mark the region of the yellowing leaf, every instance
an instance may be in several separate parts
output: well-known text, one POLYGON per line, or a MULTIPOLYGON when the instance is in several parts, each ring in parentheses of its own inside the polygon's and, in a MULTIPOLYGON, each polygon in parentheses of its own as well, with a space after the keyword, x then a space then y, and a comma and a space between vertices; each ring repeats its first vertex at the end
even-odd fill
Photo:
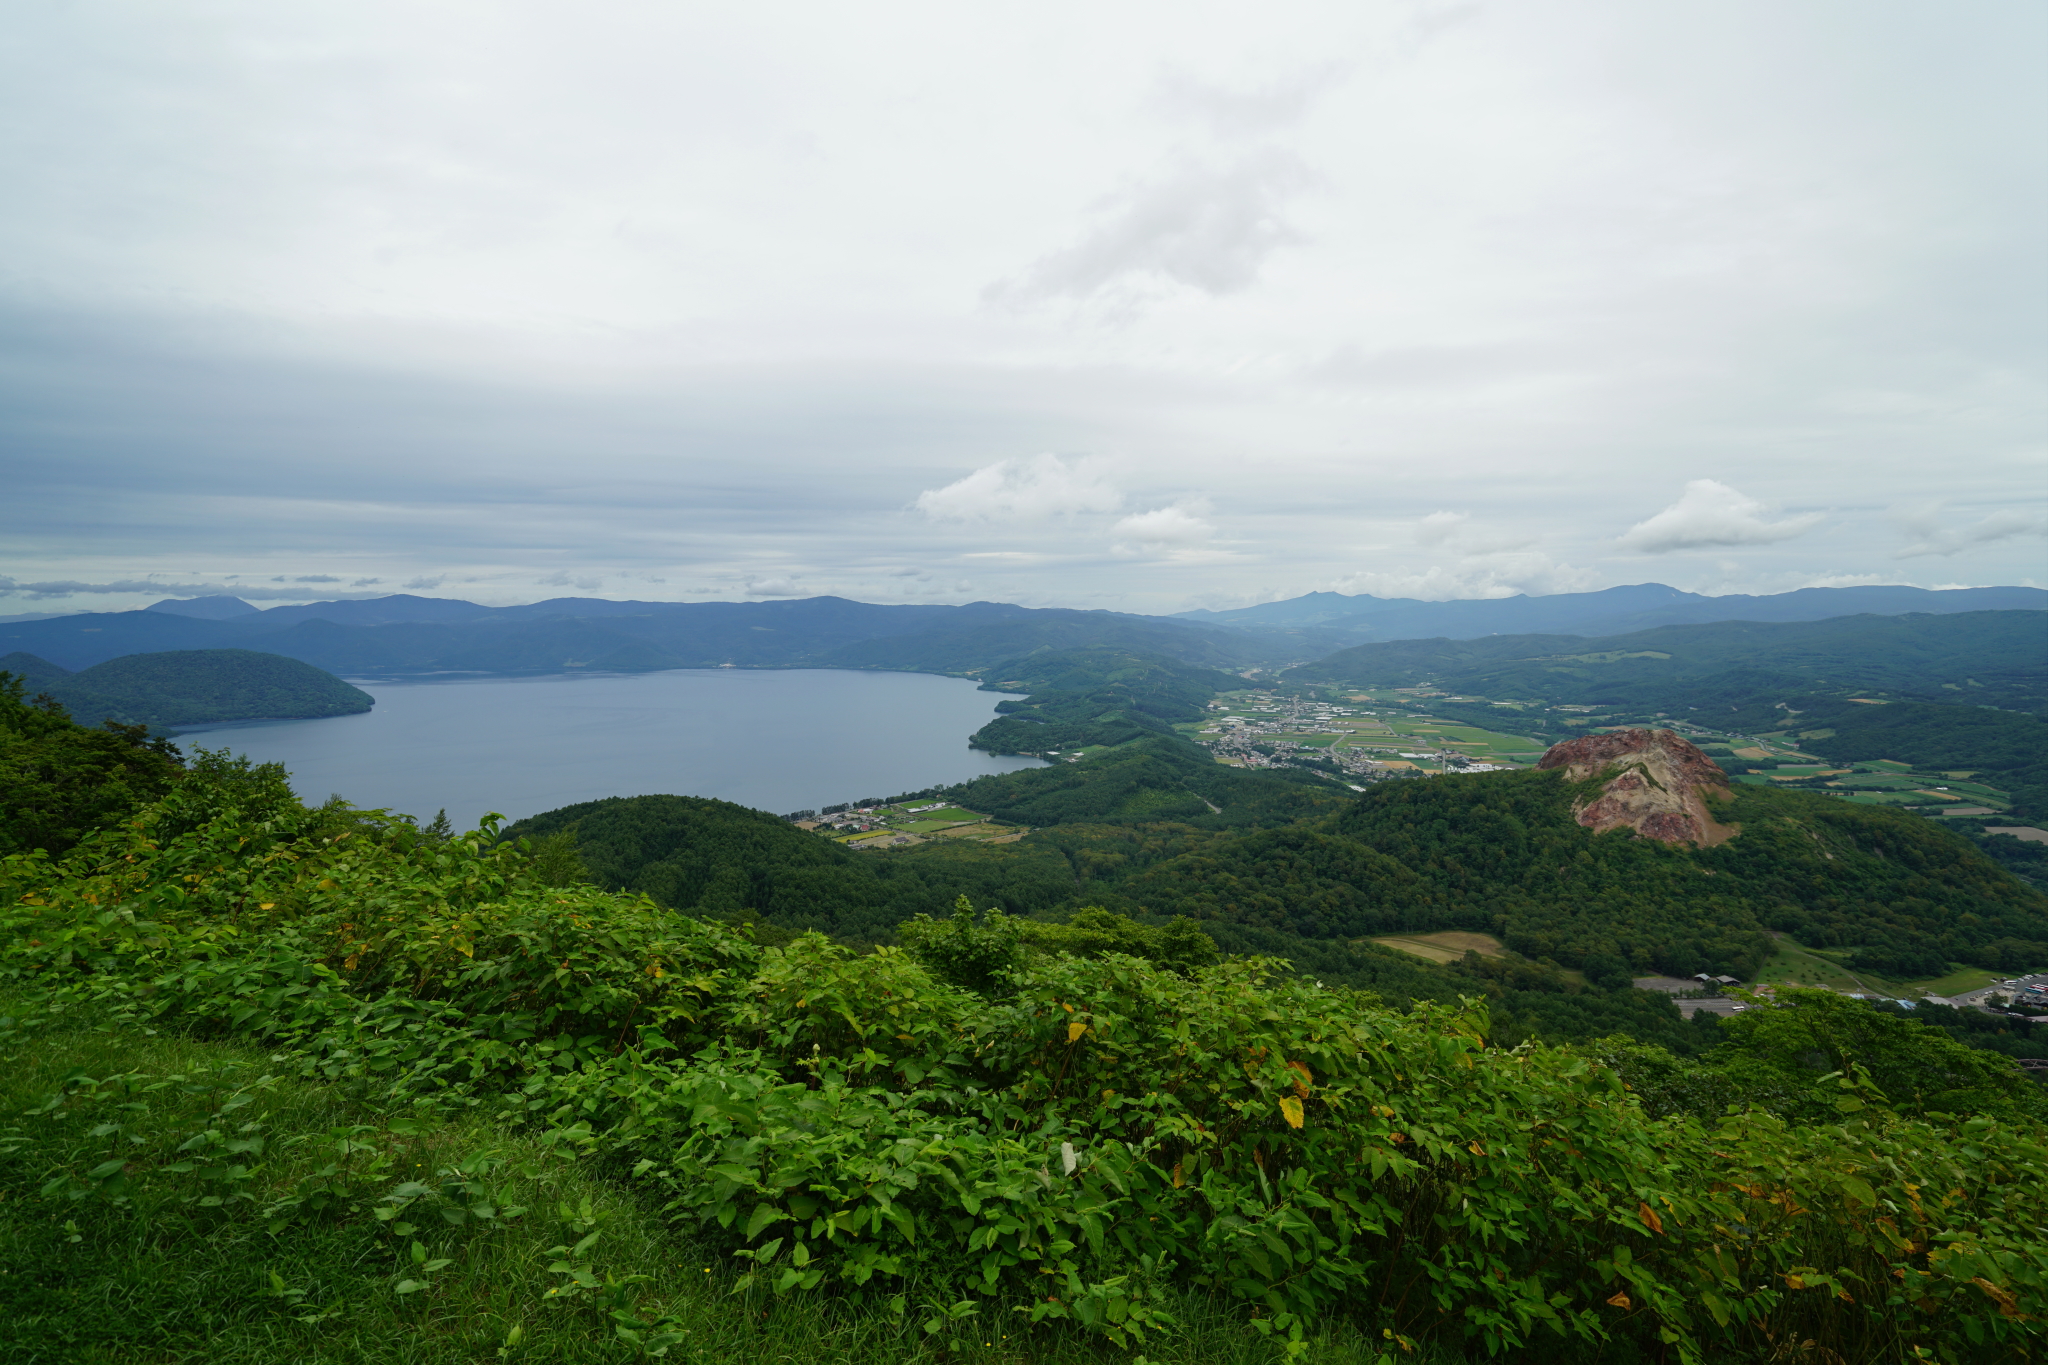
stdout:
POLYGON ((1982 1277, 1972 1277, 1971 1282, 1975 1284, 1997 1304, 2002 1315, 2009 1317, 2018 1316, 2018 1300, 2010 1291, 1982 1277))
POLYGON ((265 902, 267 903, 260 903, 258 907, 262 910, 268 910, 274 908, 275 903, 265 902))
POLYGON ((1645 1201, 1639 1204, 1639 1215, 1646 1226, 1655 1233, 1662 1235, 1664 1230, 1661 1221, 1656 1213, 1645 1201))
POLYGON ((1303 1104, 1299 1097, 1291 1095, 1282 1098, 1277 1102, 1281 1114, 1291 1127, 1298 1129, 1302 1127, 1304 1122, 1303 1104))
POLYGON ((1172 1171, 1172 1184, 1174 1188, 1181 1188, 1184 1184, 1183 1169, 1181 1163, 1176 1163, 1172 1171))
POLYGON ((1613 1296, 1606 1300, 1609 1305, 1624 1309, 1631 1307, 1631 1302, 1625 1291, 1619 1291, 1613 1296))
POLYGON ((1085 1022, 1079 1020, 1069 1021, 1067 1034, 1069 1044, 1077 1042, 1086 1031, 1087 1027, 1085 1022))

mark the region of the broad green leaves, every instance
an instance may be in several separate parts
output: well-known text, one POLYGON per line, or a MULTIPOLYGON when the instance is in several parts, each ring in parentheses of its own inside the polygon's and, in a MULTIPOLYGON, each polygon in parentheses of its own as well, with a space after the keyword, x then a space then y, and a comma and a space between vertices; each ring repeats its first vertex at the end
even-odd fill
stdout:
MULTIPOLYGON (((447 1259, 425 1254, 426 1229, 487 1228, 520 1216, 496 1192, 488 1158, 451 1170, 394 1171, 387 1146, 417 1106, 472 1105, 542 1131, 563 1158, 610 1157, 658 1192, 669 1216, 750 1267, 742 1283, 785 1294, 819 1288, 903 1305, 942 1340, 998 1298, 1130 1343, 1161 1327, 1169 1285, 1240 1298, 1290 1353, 1319 1316, 1361 1313, 1396 1333, 1449 1335, 1501 1355, 1556 1335, 1594 1343, 1621 1334, 1692 1360, 1712 1341, 1743 1352, 1782 1330, 1921 1345, 2036 1342, 2048 1303, 2048 1139, 2026 1121, 1902 1116, 1854 1065, 1830 1083, 1844 1104, 1804 1127, 1760 1113, 1655 1118, 1599 1059, 1557 1048, 1488 1049, 1476 1006, 1402 1012, 1241 959, 1179 972, 1122 953, 1014 955, 978 994, 892 948, 859 956, 814 934, 768 949, 727 928, 583 885, 552 886, 487 831, 439 842, 381 817, 297 806, 253 773, 203 776, 66 861, 9 859, 0 969, 48 1002, 265 1038, 280 1071, 346 1080, 391 1106, 391 1124, 290 1139, 323 1144, 323 1166, 257 1213, 280 1236, 297 1220, 358 1209, 390 1236, 402 1296, 428 1296, 447 1259)), ((119 1200, 134 1179, 174 1179, 227 1208, 286 1139, 245 1127, 228 1093, 201 1128, 164 1135, 132 1111, 141 1079, 74 1077, 49 1105, 99 1105, 88 1146, 49 1164, 46 1198, 119 1200)), ((593 1260, 597 1227, 568 1209, 570 1231, 550 1254, 556 1296, 602 1306, 624 1340, 652 1355, 674 1343, 593 1260)), ((17 1152, 33 1141, 33 1113, 1 1136, 17 1152)), ((1759 1019, 1760 1045, 1797 1022, 1759 1019)))

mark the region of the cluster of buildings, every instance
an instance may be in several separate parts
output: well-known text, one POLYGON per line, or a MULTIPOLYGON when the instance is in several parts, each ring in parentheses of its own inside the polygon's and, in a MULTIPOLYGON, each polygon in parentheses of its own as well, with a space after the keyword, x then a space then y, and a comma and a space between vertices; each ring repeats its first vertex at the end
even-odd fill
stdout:
MULTIPOLYGON (((1514 765, 1481 762, 1453 750, 1422 747, 1408 750, 1368 751, 1362 747, 1326 746, 1301 742, 1300 735, 1318 733, 1341 737, 1355 733, 1344 726, 1319 730, 1314 727, 1344 718, 1377 713, 1329 703, 1300 700, 1269 699, 1235 707, 1254 716, 1233 714, 1220 717, 1217 731, 1209 732, 1201 741, 1220 756, 1248 767, 1284 766, 1296 757, 1313 757, 1332 764, 1349 775, 1371 779, 1414 768, 1415 761, 1437 762, 1447 769, 1468 772, 1508 770, 1514 765)), ((1227 703, 1211 702, 1211 709, 1223 710, 1227 703)), ((1384 743, 1390 746, 1400 741, 1389 734, 1384 743)))

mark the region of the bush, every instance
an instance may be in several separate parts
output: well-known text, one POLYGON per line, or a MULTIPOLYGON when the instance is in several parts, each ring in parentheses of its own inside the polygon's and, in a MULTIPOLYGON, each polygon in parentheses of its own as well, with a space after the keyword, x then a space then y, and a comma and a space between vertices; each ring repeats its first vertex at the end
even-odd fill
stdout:
MULTIPOLYGON (((1323 989, 1256 958, 1171 969, 1117 950, 1090 957, 1024 947, 1016 921, 962 909, 900 949, 857 955, 814 934, 766 948, 727 926, 584 885, 554 886, 491 826, 439 843, 402 820, 291 801, 266 770, 209 759, 166 800, 55 862, 42 854, 1 860, 0 970, 33 996, 144 1024, 260 1038, 283 1071, 336 1081, 385 1108, 472 1110, 631 1171, 769 1292, 830 1291, 935 1323, 1004 1301, 1129 1342, 1163 1324, 1180 1289, 1235 1299, 1290 1346, 1323 1317, 1524 1356, 1621 1340, 1685 1360, 1766 1355, 1773 1341, 1815 1339, 1852 1358, 1938 1349, 1950 1358, 2005 1358, 2038 1336, 2048 1305, 2048 1135, 2021 1111, 1996 1112, 2018 1070, 1978 1052, 1954 1092, 1987 1091, 1977 1118, 1901 1112, 1855 1058, 1853 1023, 1797 1009, 1758 1012, 1758 1066, 1839 1053, 1849 1065, 1796 1073, 1821 1112, 1803 1124, 1756 1107, 1704 1118, 1682 1097, 1648 1107, 1623 1084, 1632 1062, 1539 1045, 1490 1049, 1479 1008, 1424 1005, 1404 1015, 1359 992, 1323 989)), ((1092 920, 1069 933, 1128 933, 1092 920)))

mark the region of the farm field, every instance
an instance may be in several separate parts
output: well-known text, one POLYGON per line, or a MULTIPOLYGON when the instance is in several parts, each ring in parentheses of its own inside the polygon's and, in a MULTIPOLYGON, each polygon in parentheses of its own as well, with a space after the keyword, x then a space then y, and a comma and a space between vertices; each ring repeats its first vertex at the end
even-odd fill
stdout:
POLYGON ((1482 933, 1459 931, 1445 931, 1421 935, 1392 935, 1373 938, 1368 941, 1440 963, 1462 960, 1467 951, 1489 957, 1504 958, 1507 952, 1498 939, 1482 933))
POLYGON ((859 818, 861 823, 872 827, 848 833, 837 832, 829 825, 818 831, 849 847, 899 847, 894 841, 907 838, 913 843, 936 837, 977 840, 1015 838, 1028 831, 993 823, 981 813, 954 806, 910 810, 898 805, 885 805, 867 809, 859 818))

